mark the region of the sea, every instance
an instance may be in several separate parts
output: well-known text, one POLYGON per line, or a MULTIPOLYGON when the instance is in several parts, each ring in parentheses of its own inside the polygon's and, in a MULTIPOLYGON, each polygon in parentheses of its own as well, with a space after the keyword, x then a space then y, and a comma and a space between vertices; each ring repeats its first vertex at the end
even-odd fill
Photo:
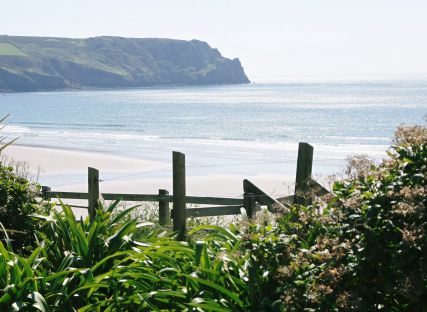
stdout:
MULTIPOLYGON (((395 129, 402 124, 426 124, 427 104, 427 80, 392 80, 387 81, 354 81, 263 83, 239 85, 164 87, 114 90, 90 90, 28 93, 0 93, 0 116, 9 115, 1 132, 9 138, 19 138, 16 144, 86 151, 166 162, 171 162, 172 151, 179 151, 186 154, 187 173, 194 175, 223 174, 295 174, 298 143, 305 142, 314 146, 314 174, 331 174, 344 168, 347 157, 357 154, 367 154, 378 162, 391 144, 395 129)), ((166 172, 150 172, 151 177, 162 177, 166 172)))

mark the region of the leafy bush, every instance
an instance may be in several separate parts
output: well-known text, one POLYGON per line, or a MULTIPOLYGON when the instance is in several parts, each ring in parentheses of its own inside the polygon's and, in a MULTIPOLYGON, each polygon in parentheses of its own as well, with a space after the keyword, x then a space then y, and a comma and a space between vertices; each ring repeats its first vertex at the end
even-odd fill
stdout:
MULTIPOLYGON (((272 268, 270 285, 277 285, 274 293, 267 296, 276 300, 280 297, 284 311, 299 311, 303 310, 316 311, 334 310, 345 311, 416 311, 427 305, 427 248, 426 244, 427 216, 426 194, 427 166, 427 128, 418 126, 398 128, 393 146, 389 152, 389 158, 367 172, 365 165, 363 174, 354 174, 352 179, 336 182, 334 186, 334 195, 325 202, 318 203, 312 207, 292 207, 285 216, 277 220, 278 225, 260 239, 252 234, 247 241, 254 246, 254 241, 262 242, 250 254, 255 255, 268 255, 267 265, 272 268), (282 252, 274 257, 270 255, 279 245, 282 252), (274 245, 264 239, 273 236, 274 245)), ((266 261, 261 258, 256 261, 257 267, 262 267, 266 261)), ((268 230, 271 225, 267 225, 257 233, 268 230)))
POLYGON ((0 221, 6 229, 8 229, 13 240, 13 244, 14 248, 20 248, 33 241, 34 241, 34 232, 37 224, 27 216, 39 210, 39 206, 36 200, 36 196, 39 191, 39 186, 16 174, 11 166, 3 166, 0 162, 0 221))
POLYGON ((304 311, 416 311, 427 305, 427 250, 426 246, 427 216, 426 194, 427 164, 427 128, 418 126, 399 128, 388 158, 375 167, 364 157, 360 157, 351 164, 353 169, 347 180, 339 181, 334 184, 334 194, 310 207, 298 206, 290 207, 282 217, 272 220, 265 211, 259 216, 257 221, 232 227, 233 233, 241 241, 239 251, 243 260, 247 259, 249 294, 251 298, 251 308, 255 310, 304 311))
MULTIPOLYGON (((14 165, 13 162, 6 162, 5 157, 0 160, 0 223, 5 227, 12 239, 11 242, 15 249, 21 249, 34 241, 34 234, 37 224, 30 219, 29 215, 42 209, 46 210, 50 210, 50 205, 45 203, 41 205, 36 201, 36 197, 40 190, 40 186, 36 183, 30 181, 23 175, 26 167, 18 164, 14 165), (23 172, 18 171, 23 168, 23 172)), ((7 147, 17 140, 15 139, 5 143, 6 136, 0 136, 0 154, 7 147)), ((1 123, 9 116, 6 116, 0 119, 1 123)), ((0 130, 3 128, 0 125, 0 130)))

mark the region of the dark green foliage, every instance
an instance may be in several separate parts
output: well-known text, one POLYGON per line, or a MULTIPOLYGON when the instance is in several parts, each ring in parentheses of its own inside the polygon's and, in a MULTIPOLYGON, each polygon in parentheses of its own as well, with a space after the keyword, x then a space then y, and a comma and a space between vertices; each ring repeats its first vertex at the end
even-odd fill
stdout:
MULTIPOLYGON (((250 252, 258 258, 256 265, 260 268, 266 263, 259 255, 267 255, 270 260, 268 264, 273 270, 268 285, 277 285, 274 293, 264 294, 272 300, 280 298, 286 311, 300 311, 304 309, 311 311, 337 310, 342 311, 421 311, 427 306, 427 250, 426 241, 427 219, 426 191, 427 163, 427 129, 423 127, 403 127, 397 130, 395 144, 389 153, 389 157, 380 166, 372 168, 368 175, 335 183, 334 188, 335 196, 330 197, 326 202, 319 203, 311 207, 292 207, 283 218, 277 219, 278 225, 260 240, 252 234, 248 242, 252 247, 256 241, 263 242, 250 252), (274 252, 275 257, 268 255, 280 245, 282 261, 276 261, 281 256, 274 252), (265 239, 272 236, 281 242, 273 244, 265 239)), ((262 234, 267 228, 257 231, 262 234)))
MULTIPOLYGON (((5 166, 0 162, 0 221, 4 227, 8 230, 12 240, 12 244, 16 250, 21 248, 34 241, 34 231, 37 227, 33 220, 28 216, 37 211, 38 211, 39 207, 35 198, 36 194, 39 190, 39 186, 30 182, 25 178, 20 176, 15 173, 13 167, 5 166)), ((4 235, 0 235, 1 239, 4 235)))
POLYGON ((165 39, 144 39, 113 37, 98 37, 82 39, 0 36, 0 92, 51 90, 64 89, 97 88, 140 87, 158 85, 174 85, 181 84, 196 85, 245 83, 249 82, 238 59, 232 60, 222 57, 218 50, 211 48, 207 43, 196 40, 189 41, 165 39))
POLYGON ((232 227, 234 235, 241 240, 239 252, 246 261, 251 306, 253 310, 300 311, 421 311, 427 306, 427 248, 426 244, 427 218, 426 192, 427 166, 427 127, 400 127, 396 134, 395 144, 382 164, 367 171, 364 165, 360 174, 354 174, 351 179, 335 182, 334 194, 310 207, 293 206, 276 220, 265 219, 266 213, 259 215, 257 221, 238 227, 232 227))

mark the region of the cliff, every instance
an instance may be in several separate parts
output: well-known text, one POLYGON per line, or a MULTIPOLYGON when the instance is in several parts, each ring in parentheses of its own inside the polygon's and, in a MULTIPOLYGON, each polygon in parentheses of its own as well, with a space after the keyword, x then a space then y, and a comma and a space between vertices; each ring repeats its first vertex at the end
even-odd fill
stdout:
POLYGON ((238 59, 228 59, 222 56, 218 50, 210 47, 207 43, 196 40, 191 41, 149 38, 145 39, 114 37, 97 37, 85 39, 70 39, 64 38, 0 36, 0 92, 40 91, 91 88, 141 87, 159 85, 197 85, 250 83, 238 59))

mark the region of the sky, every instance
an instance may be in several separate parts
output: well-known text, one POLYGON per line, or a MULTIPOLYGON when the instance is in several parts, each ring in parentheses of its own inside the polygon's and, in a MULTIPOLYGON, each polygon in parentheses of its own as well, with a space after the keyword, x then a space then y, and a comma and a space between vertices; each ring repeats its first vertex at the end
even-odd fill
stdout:
POLYGON ((158 37, 190 40, 197 39, 205 41, 229 58, 239 58, 251 81, 284 81, 306 79, 336 79, 427 76, 427 0, 135 0, 37 0, 0 0, 0 34, 83 38, 104 35, 131 37, 158 37))

